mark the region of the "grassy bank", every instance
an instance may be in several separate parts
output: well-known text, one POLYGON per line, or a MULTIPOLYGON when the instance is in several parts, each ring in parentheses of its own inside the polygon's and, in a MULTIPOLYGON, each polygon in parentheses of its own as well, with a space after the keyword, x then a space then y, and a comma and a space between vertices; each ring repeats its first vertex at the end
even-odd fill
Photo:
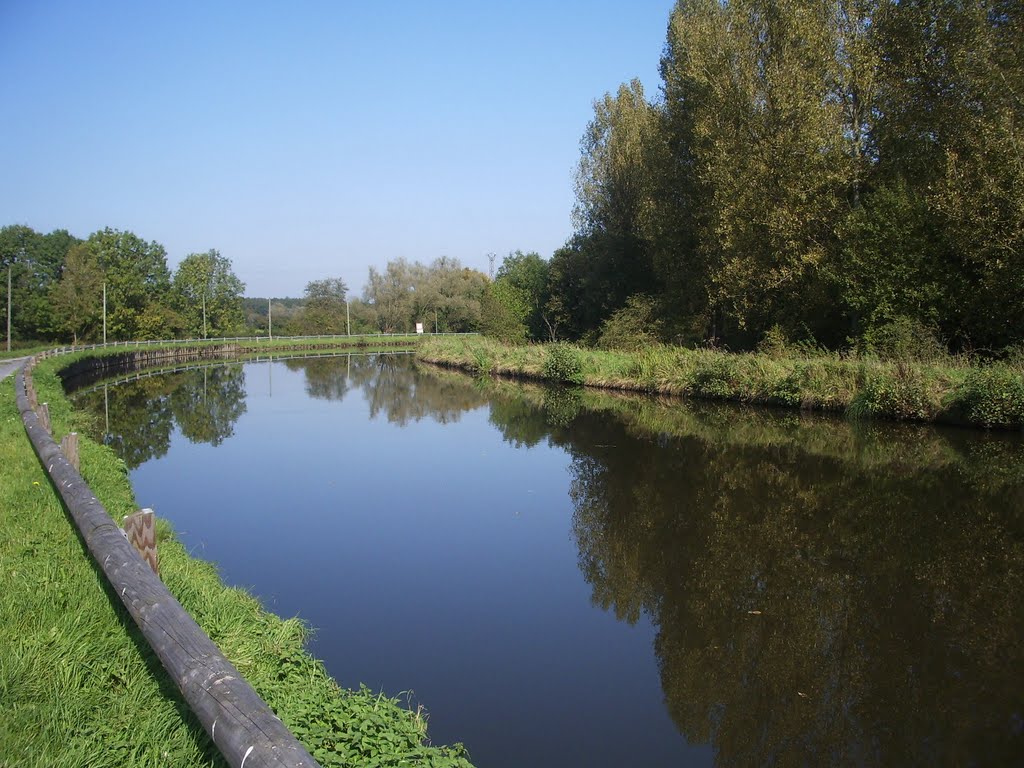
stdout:
MULTIPOLYGON (((0 594, 0 695, 5 722, 0 731, 0 766, 221 765, 221 759, 117 599, 109 593, 47 481, 25 435, 14 400, 13 378, 0 382, 0 458, 5 470, 0 486, 0 560, 6 587, 0 594)), ((258 601, 241 590, 226 588, 211 565, 191 558, 164 523, 159 530, 161 573, 170 590, 323 766, 360 765, 470 766, 461 747, 425 747, 426 723, 423 713, 408 712, 395 700, 365 690, 342 690, 304 649, 307 629, 298 619, 283 620, 263 610, 258 601)), ((48 401, 56 438, 73 429, 80 432, 82 475, 117 520, 136 509, 124 464, 106 447, 82 437, 85 416, 72 411, 55 372, 70 360, 59 356, 37 366, 34 377, 40 401, 48 401)))
POLYGON ((424 339, 417 350, 417 359, 481 374, 492 374, 621 390, 676 395, 845 413, 860 418, 872 417, 921 422, 937 421, 978 426, 1018 429, 1024 426, 1024 362, 976 365, 954 358, 934 364, 847 358, 826 354, 745 354, 657 346, 636 352, 600 351, 563 344, 511 346, 480 337, 424 339))
POLYGON ((595 388, 555 388, 538 383, 495 377, 473 380, 456 371, 434 368, 432 373, 455 391, 468 388, 492 400, 491 419, 511 439, 528 443, 554 435, 560 441, 559 431, 573 424, 579 416, 594 413, 611 414, 633 437, 654 442, 666 436, 698 440, 704 444, 745 449, 792 451, 872 472, 901 471, 907 467, 922 471, 954 473, 977 488, 998 489, 1024 485, 1024 458, 1016 435, 995 431, 979 434, 964 430, 936 429, 931 425, 852 420, 825 414, 812 417, 793 409, 764 408, 669 396, 639 396, 635 393, 595 388), (535 408, 531 418, 519 406, 524 401, 535 408))

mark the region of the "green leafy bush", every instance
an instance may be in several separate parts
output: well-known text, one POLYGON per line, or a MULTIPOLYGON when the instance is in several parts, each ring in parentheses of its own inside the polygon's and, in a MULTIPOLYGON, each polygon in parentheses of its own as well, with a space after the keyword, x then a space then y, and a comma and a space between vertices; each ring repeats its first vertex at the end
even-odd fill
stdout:
POLYGON ((1024 426, 1024 377, 1009 364, 997 364, 985 368, 970 370, 963 384, 955 394, 953 408, 962 412, 969 421, 989 427, 1017 427, 1024 426))
POLYGON ((734 398, 738 396, 740 389, 739 384, 740 377, 734 360, 724 355, 716 355, 712 358, 699 361, 693 373, 693 392, 704 397, 719 398, 734 398))
POLYGON ((546 358, 543 364, 542 373, 545 378, 554 381, 575 384, 580 384, 584 382, 581 352, 577 347, 563 342, 548 345, 546 358))
POLYGON ((936 329, 919 321, 904 317, 898 317, 888 322, 865 331, 861 339, 861 346, 863 351, 883 361, 912 361, 937 363, 947 361, 949 356, 947 345, 939 337, 936 329))
POLYGON ((600 335, 597 342, 597 347, 608 350, 614 349, 634 351, 659 343, 659 338, 662 333, 663 323, 658 317, 656 302, 649 296, 638 294, 629 297, 625 306, 617 311, 602 324, 600 335))

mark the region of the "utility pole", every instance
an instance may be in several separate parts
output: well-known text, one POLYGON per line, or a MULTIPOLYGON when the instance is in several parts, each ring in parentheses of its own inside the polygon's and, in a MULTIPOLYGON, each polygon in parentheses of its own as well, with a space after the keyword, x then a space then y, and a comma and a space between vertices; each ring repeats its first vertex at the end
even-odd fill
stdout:
POLYGON ((6 351, 11 352, 11 330, 12 300, 11 294, 12 286, 12 264, 9 264, 8 269, 7 294, 7 314, 6 337, 6 351))
POLYGON ((206 305, 206 295, 205 290, 202 297, 202 308, 203 330, 203 339, 205 340, 207 337, 207 328, 206 305))
POLYGON ((268 339, 272 340, 273 337, 272 332, 272 299, 268 297, 268 339))
POLYGON ((107 341, 107 285, 105 280, 103 286, 103 309, 102 313, 103 317, 103 344, 106 345, 107 341))
POLYGON ((346 321, 347 335, 349 336, 351 335, 350 326, 350 318, 349 301, 346 296, 346 321))

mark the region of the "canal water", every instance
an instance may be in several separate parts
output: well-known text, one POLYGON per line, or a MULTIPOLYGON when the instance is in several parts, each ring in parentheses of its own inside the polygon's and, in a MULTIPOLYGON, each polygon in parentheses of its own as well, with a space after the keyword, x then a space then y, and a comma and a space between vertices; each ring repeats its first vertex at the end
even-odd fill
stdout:
POLYGON ((479 768, 522 766, 1007 765, 1024 761, 1024 441, 1020 435, 844 421, 807 414, 481 381, 417 365, 406 355, 370 355, 239 363, 83 389, 76 399, 96 414, 103 437, 127 462, 139 502, 169 519, 194 555, 217 563, 226 582, 247 588, 280 616, 300 616, 316 629, 311 649, 344 687, 366 686, 426 707, 434 743, 464 742, 479 768))

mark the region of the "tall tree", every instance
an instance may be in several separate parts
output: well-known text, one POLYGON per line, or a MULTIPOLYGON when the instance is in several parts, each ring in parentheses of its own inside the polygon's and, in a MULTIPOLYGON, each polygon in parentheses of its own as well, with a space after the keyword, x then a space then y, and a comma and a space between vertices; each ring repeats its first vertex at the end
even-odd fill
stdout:
POLYGON ((775 321, 795 325, 807 321, 828 298, 822 295, 821 265, 833 247, 835 224, 845 212, 853 174, 842 110, 829 87, 836 80, 834 11, 831 1, 739 0, 724 3, 702 0, 678 4, 671 19, 663 72, 666 78, 666 110, 687 145, 676 147, 681 165, 690 164, 702 209, 696 243, 710 279, 710 301, 742 331, 747 326, 765 327, 775 321))
POLYGON ((481 303, 489 280, 482 272, 463 267, 458 260, 441 256, 428 266, 400 258, 389 262, 382 273, 371 266, 367 284, 364 289, 364 300, 371 313, 375 316, 378 329, 383 332, 413 332, 416 323, 423 323, 425 329, 434 330, 435 324, 439 332, 460 332, 478 330, 481 320, 481 303))
POLYGON ((144 327, 149 335, 162 330, 152 326, 161 324, 165 315, 160 309, 167 306, 170 286, 170 277, 164 247, 154 241, 146 242, 132 232, 106 228, 91 235, 87 242, 104 273, 107 287, 107 320, 108 336, 117 339, 135 339, 144 327))
POLYGON ((56 321, 48 298, 51 287, 59 280, 62 263, 69 248, 79 241, 63 229, 44 235, 25 225, 10 225, 0 229, 0 268, 2 275, 0 282, 0 295, 5 308, 7 300, 7 275, 10 267, 12 287, 12 335, 18 338, 33 339, 45 338, 51 331, 56 321))
POLYGON ((530 337, 535 340, 554 339, 553 322, 548 309, 549 293, 549 264, 535 252, 524 253, 518 250, 509 254, 503 261, 496 274, 495 283, 507 287, 503 292, 509 296, 517 296, 523 304, 522 321, 526 324, 530 337))
POLYGON ((439 257, 419 273, 420 281, 415 287, 414 321, 423 323, 424 328, 441 332, 469 332, 478 330, 481 319, 481 300, 490 281, 483 272, 463 267, 459 260, 448 257, 439 257))
POLYGON ((383 273, 370 266, 368 281, 364 289, 364 298, 368 305, 372 305, 376 319, 378 330, 385 333, 398 331, 409 332, 413 330, 411 325, 413 313, 416 267, 404 259, 397 259, 387 263, 383 273))
POLYGON ((95 254, 85 243, 78 243, 69 250, 65 259, 60 281, 50 287, 49 296, 54 316, 54 327, 58 332, 71 333, 73 344, 77 344, 80 337, 94 337, 101 318, 103 274, 95 254))
MULTIPOLYGON (((574 309, 566 315, 567 326, 579 333, 593 328, 624 304, 630 294, 650 291, 655 284, 648 236, 653 210, 652 166, 658 139, 658 113, 645 99, 642 83, 635 79, 621 85, 615 95, 609 93, 594 103, 594 115, 581 141, 581 156, 576 176, 576 205, 573 212, 578 234, 568 246, 574 256, 585 261, 588 277, 586 290, 578 291, 573 302, 574 309)), ((555 258, 562 263, 557 273, 563 277, 577 271, 569 266, 568 251, 555 258)))
POLYGON ((1001 346, 1019 338, 1024 323, 1024 146, 1019 135, 1024 113, 1024 5, 1004 0, 900 0, 885 0, 876 28, 880 49, 878 143, 882 178, 900 180, 927 205, 943 241, 933 250, 934 272, 953 276, 944 326, 949 334, 986 346, 1001 346))
POLYGON ((295 322, 301 333, 308 334, 339 334, 347 332, 347 286, 342 278, 326 278, 309 282, 305 289, 305 300, 302 312, 295 322))
POLYGON ((182 260, 174 274, 172 289, 173 304, 184 320, 186 333, 195 337, 220 336, 238 332, 244 321, 242 298, 245 286, 232 270, 231 261, 216 250, 212 249, 204 253, 192 253, 182 260))

